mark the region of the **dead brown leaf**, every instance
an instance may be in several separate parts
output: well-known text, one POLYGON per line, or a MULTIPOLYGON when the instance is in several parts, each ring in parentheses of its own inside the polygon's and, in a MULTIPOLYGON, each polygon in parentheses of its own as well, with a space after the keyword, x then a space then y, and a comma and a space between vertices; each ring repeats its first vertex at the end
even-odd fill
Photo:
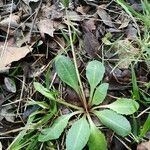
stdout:
POLYGON ((148 142, 144 142, 137 146, 137 150, 150 150, 150 139, 148 142))
POLYGON ((82 17, 78 13, 74 11, 69 11, 67 15, 63 17, 67 20, 67 17, 69 18, 69 20, 71 20, 71 21, 81 21, 82 17), (67 16, 68 15, 68 16, 67 16))
POLYGON ((137 39, 137 29, 131 24, 130 23, 126 31, 127 37, 128 39, 135 40, 137 39))
POLYGON ((124 18, 124 19, 121 24, 119 28, 120 29, 126 28, 128 25, 130 21, 128 18, 124 18))
POLYGON ((12 105, 8 105, 3 107, 2 108, 0 111, 0 121, 4 118, 9 122, 14 122, 15 118, 15 115, 13 111, 11 109, 14 107, 12 105))
POLYGON ((51 37, 55 36, 53 35, 55 30, 54 25, 54 21, 53 21, 49 19, 43 19, 45 20, 40 20, 39 24, 38 22, 38 27, 42 37, 44 37, 44 33, 45 33, 51 36, 51 37))
POLYGON ((5 27, 6 27, 10 24, 11 27, 17 27, 19 25, 20 17, 17 15, 13 15, 15 14, 11 15, 10 17, 4 19, 0 22, 0 26, 5 27))
POLYGON ((84 48, 87 53, 90 57, 95 58, 97 57, 98 51, 100 47, 99 41, 98 41, 96 37, 92 32, 90 27, 88 23, 84 22, 82 24, 83 34, 84 32, 83 37, 83 42, 84 48))
POLYGON ((98 15, 102 20, 104 24, 110 27, 114 27, 114 25, 109 14, 102 8, 105 6, 99 6, 97 10, 97 13, 98 15))
POLYGON ((19 47, 9 47, 11 46, 6 47, 6 49, 3 48, 3 46, 0 46, 0 71, 4 70, 9 67, 8 66, 8 65, 15 61, 17 61, 24 57, 33 50, 31 49, 33 48, 25 46, 23 47, 17 48, 19 47))
POLYGON ((133 46, 132 42, 128 41, 130 40, 126 38, 127 39, 117 41, 114 46, 115 46, 117 52, 119 57, 119 61, 120 59, 118 67, 121 68, 128 69, 129 66, 133 60, 135 60, 136 57, 139 53, 139 49, 133 46))

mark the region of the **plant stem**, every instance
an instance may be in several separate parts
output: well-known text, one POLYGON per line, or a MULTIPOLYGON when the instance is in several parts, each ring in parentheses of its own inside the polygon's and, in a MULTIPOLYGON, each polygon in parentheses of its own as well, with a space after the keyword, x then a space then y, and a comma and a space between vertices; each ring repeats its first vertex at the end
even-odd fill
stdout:
POLYGON ((74 63, 77 76, 80 87, 81 93, 81 101, 83 104, 86 111, 87 112, 88 112, 87 108, 87 104, 85 96, 83 89, 83 88, 80 76, 79 71, 77 66, 76 57, 75 50, 74 49, 72 37, 71 32, 70 25, 70 21, 68 17, 67 9, 66 8, 66 12, 68 24, 69 35, 71 47, 73 57, 73 61, 74 63))
POLYGON ((100 105, 102 106, 97 106, 92 108, 92 110, 94 110, 100 108, 108 108, 108 105, 100 105))
POLYGON ((89 113, 88 112, 87 117, 90 125, 94 124, 93 123, 93 122, 89 113))
POLYGON ((61 99, 55 99, 54 101, 58 102, 59 103, 72 108, 78 110, 82 110, 84 109, 75 105, 73 105, 64 101, 61 99))
POLYGON ((88 103, 89 106, 92 102, 92 101, 94 90, 92 87, 90 90, 90 95, 88 103))

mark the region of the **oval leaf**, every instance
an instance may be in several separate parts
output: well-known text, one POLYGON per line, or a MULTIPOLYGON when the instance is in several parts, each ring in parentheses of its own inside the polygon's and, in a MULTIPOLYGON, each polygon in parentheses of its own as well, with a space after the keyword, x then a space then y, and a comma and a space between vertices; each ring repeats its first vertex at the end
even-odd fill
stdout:
POLYGON ((138 110, 139 106, 139 105, 135 100, 123 98, 124 99, 119 99, 112 103, 106 106, 106 107, 111 109, 115 111, 120 114, 123 114, 128 115, 132 114, 138 110))
POLYGON ((6 77, 5 76, 4 81, 6 88, 9 92, 16 93, 16 85, 14 80, 10 78, 6 77))
POLYGON ((63 115, 57 118, 51 127, 44 129, 40 132, 43 132, 39 135, 38 140, 42 142, 44 142, 50 140, 58 139, 64 130, 68 123, 68 122, 72 115, 75 115, 73 114, 66 114, 68 115, 63 115))
POLYGON ((69 58, 62 55, 61 55, 57 57, 55 61, 56 73, 57 71, 58 75, 63 82, 64 82, 71 87, 78 93, 79 93, 79 88, 77 75, 75 69, 75 67, 73 63, 69 58))
POLYGON ((90 130, 89 125, 85 117, 84 117, 80 119, 74 123, 68 132, 66 139, 66 149, 69 150, 82 150, 87 143, 90 135, 90 130))
POLYGON ((106 83, 104 83, 102 84, 96 88, 96 90, 93 97, 92 104, 94 105, 98 105, 103 102, 103 101, 105 98, 107 94, 108 86, 110 84, 106 83))
POLYGON ((55 99, 51 91, 50 91, 41 84, 37 82, 34 82, 34 87, 36 90, 37 91, 43 95, 44 96, 52 100, 56 100, 55 99))
POLYGON ((91 130, 89 139, 88 144, 89 150, 107 150, 107 144, 104 134, 97 128, 93 122, 91 122, 90 125, 90 130, 91 130))
POLYGON ((120 115, 113 111, 109 110, 104 110, 102 111, 98 111, 100 112, 96 111, 94 112, 96 115, 104 125, 116 132, 118 135, 123 136, 123 137, 129 135, 127 134, 131 133, 131 127, 129 122, 126 118, 121 115, 120 115))
POLYGON ((86 76, 90 85, 90 98, 92 99, 93 94, 94 90, 98 84, 99 84, 102 79, 104 75, 105 69, 104 65, 100 62, 96 60, 89 62, 86 68, 86 76))

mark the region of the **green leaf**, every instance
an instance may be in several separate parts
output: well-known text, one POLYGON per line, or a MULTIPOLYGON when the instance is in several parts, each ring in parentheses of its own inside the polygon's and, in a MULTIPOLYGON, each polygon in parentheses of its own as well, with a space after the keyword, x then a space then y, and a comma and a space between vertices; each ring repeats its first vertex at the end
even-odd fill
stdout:
POLYGON ((111 110, 118 112, 116 113, 128 115, 132 114, 138 110, 139 106, 139 105, 135 100, 123 98, 121 99, 119 99, 112 103, 106 106, 108 108, 113 109, 111 110))
POLYGON ((69 130, 66 138, 66 149, 69 150, 82 150, 84 148, 88 141, 90 134, 90 130, 89 125, 85 117, 82 118, 75 122, 69 130))
POLYGON ((50 91, 41 84, 37 82, 34 82, 34 88, 37 89, 35 90, 39 92, 44 96, 52 100, 56 100, 55 99, 51 91, 50 91))
POLYGON ((64 82, 71 87, 79 94, 79 87, 77 75, 75 69, 75 67, 73 63, 69 58, 62 55, 59 56, 58 55, 55 61, 56 73, 57 71, 58 75, 63 82, 64 82))
POLYGON ((98 105, 103 102, 103 101, 105 98, 107 94, 108 86, 110 84, 106 83, 104 83, 102 84, 96 88, 96 90, 93 97, 92 104, 94 105, 98 105))
POLYGON ((121 115, 116 113, 116 112, 109 110, 103 110, 101 111, 95 111, 94 113, 100 120, 103 124, 114 131, 119 135, 125 137, 123 136, 127 136, 130 132, 131 134, 131 127, 129 122, 126 118, 121 115))
POLYGON ((32 101, 28 101, 27 105, 37 105, 44 109, 49 109, 49 105, 44 101, 38 101, 30 100, 32 101))
POLYGON ((139 100, 140 100, 140 94, 139 91, 140 93, 139 88, 137 82, 136 73, 135 73, 133 65, 131 65, 132 79, 132 83, 133 93, 132 94, 134 99, 139 100))
POLYGON ((104 75, 105 69, 104 65, 100 62, 96 60, 89 62, 86 68, 86 76, 90 85, 90 100, 92 99, 94 90, 98 84, 99 84, 102 79, 104 75))
POLYGON ((90 135, 88 143, 89 150, 107 150, 107 144, 104 134, 97 128, 93 122, 90 122, 90 135))
POLYGON ((58 139, 64 130, 67 125, 69 120, 74 114, 73 113, 71 114, 63 115, 57 118, 51 127, 44 129, 40 132, 43 132, 39 135, 38 140, 42 142, 44 142, 50 140, 58 139))
POLYGON ((146 133, 150 130, 150 114, 149 114, 142 128, 141 129, 139 137, 142 138, 144 137, 146 133))

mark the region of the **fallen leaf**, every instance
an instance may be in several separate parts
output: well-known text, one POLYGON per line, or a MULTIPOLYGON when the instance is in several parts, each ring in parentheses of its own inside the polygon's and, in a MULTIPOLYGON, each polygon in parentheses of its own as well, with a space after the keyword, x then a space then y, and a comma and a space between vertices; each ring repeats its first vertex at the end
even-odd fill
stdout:
POLYGON ((38 28, 40 32, 42 37, 44 37, 44 33, 45 33, 51 36, 52 37, 54 37, 54 35, 53 35, 55 30, 54 25, 54 21, 49 19, 43 19, 45 20, 40 20, 40 22, 38 24, 38 28))
POLYGON ((94 19, 90 19, 86 21, 85 20, 85 24, 88 29, 92 32, 94 30, 96 30, 96 27, 94 19))
POLYGON ((76 11, 82 14, 82 15, 86 15, 85 11, 84 10, 83 5, 82 7, 81 5, 77 7, 76 11))
POLYGON ((128 18, 124 18, 124 19, 121 24, 119 28, 120 29, 126 28, 128 25, 130 21, 128 18))
POLYGON ((124 69, 128 69, 129 66, 133 60, 135 60, 136 57, 139 53, 139 49, 134 47, 132 43, 132 41, 131 43, 127 37, 125 40, 120 40, 115 43, 114 46, 118 54, 119 58, 118 67, 124 69))
POLYGON ((9 78, 10 77, 5 77, 4 80, 5 85, 8 92, 10 92, 15 93, 16 91, 16 85, 13 79, 9 78))
POLYGON ((150 150, 150 139, 148 142, 144 142, 140 144, 137 146, 137 150, 150 150))
POLYGON ((102 20, 104 24, 110 27, 114 27, 113 23, 109 14, 102 8, 104 6, 99 6, 97 10, 97 13, 98 15, 102 20))
POLYGON ((8 106, 2 107, 2 109, 0 111, 0 121, 4 118, 9 122, 14 122, 15 118, 15 115, 11 109, 14 108, 10 105, 6 105, 8 106))
POLYGON ((67 15, 69 16, 64 16, 64 17, 67 21, 67 17, 70 19, 68 20, 75 21, 81 21, 81 17, 77 12, 73 11, 69 11, 67 15))
MULTIPOLYGON (((96 37, 91 31, 91 30, 87 24, 83 22, 82 26, 83 32, 83 45, 85 50, 90 57, 95 58, 97 57, 98 51, 100 47, 99 41, 98 41, 96 37)), ((100 53, 99 55, 101 55, 100 53)))
POLYGON ((126 29, 127 38, 132 40, 136 40, 137 38, 137 29, 131 24, 129 24, 127 30, 126 29))
POLYGON ((7 69, 9 64, 13 63, 12 62, 20 60, 20 59, 25 57, 26 55, 32 51, 32 48, 27 46, 21 47, 20 48, 16 47, 9 47, 11 46, 6 47, 6 48, 5 50, 3 46, 0 46, 0 71, 3 70, 7 69))
POLYGON ((9 17, 7 17, 1 21, 0 22, 0 26, 5 27, 6 27, 10 24, 11 27, 17 27, 19 25, 20 17, 17 15, 12 15, 9 17))

